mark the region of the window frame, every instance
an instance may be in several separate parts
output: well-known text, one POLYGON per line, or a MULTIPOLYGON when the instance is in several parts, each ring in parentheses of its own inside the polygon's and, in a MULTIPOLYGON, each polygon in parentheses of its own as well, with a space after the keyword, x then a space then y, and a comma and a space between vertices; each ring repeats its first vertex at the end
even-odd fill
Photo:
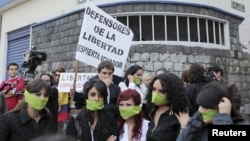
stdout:
POLYGON ((139 26, 140 40, 138 41, 134 41, 133 40, 132 45, 146 44, 157 44, 172 45, 176 45, 192 47, 214 48, 221 49, 230 49, 231 44, 230 46, 229 26, 229 22, 226 20, 206 15, 192 14, 182 13, 162 12, 138 12, 126 12, 124 13, 119 13, 111 14, 114 18, 123 16, 127 18, 127 22, 129 23, 128 21, 130 16, 139 16, 139 26), (153 40, 151 41, 142 41, 141 30, 142 25, 141 20, 141 16, 152 16, 152 34, 153 40), (164 16, 165 34, 165 41, 155 41, 154 30, 154 16, 164 16), (167 20, 167 16, 176 16, 176 22, 177 40, 175 41, 168 41, 167 32, 167 24, 166 26, 167 20), (187 18, 188 32, 187 31, 188 41, 179 41, 179 35, 178 18, 179 16, 187 18), (190 24, 189 17, 196 18, 197 22, 197 32, 198 40, 197 42, 191 41, 190 34, 190 24), (207 42, 200 42, 200 28, 199 19, 205 19, 206 25, 207 42), (208 26, 208 20, 212 21, 213 29, 213 36, 212 34, 214 42, 213 43, 209 43, 208 26), (216 22, 218 22, 219 28, 219 38, 220 44, 216 44, 215 23, 216 22), (224 39, 222 39, 221 29, 221 25, 224 25, 224 39), (224 46, 223 44, 224 41, 224 46))

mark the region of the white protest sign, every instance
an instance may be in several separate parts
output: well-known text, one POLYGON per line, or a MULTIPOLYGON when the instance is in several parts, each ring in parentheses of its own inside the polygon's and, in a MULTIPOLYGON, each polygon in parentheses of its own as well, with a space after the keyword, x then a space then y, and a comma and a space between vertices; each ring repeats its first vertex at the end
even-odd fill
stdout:
MULTIPOLYGON (((60 78, 58 86, 58 91, 61 92, 70 92, 70 89, 73 88, 73 85, 75 73, 60 73, 60 78)), ((97 74, 95 73, 78 73, 76 78, 76 82, 75 87, 76 85, 76 91, 82 92, 83 91, 83 87, 84 83, 88 81, 91 78, 97 74)))
POLYGON ((119 75, 117 76, 122 76, 130 48, 132 42, 133 34, 132 30, 115 19, 97 7, 93 4, 91 2, 87 1, 84 15, 83 20, 81 31, 77 48, 76 53, 75 59, 93 66, 97 67, 100 62, 104 60, 111 61, 114 65, 115 69, 114 74, 119 75))

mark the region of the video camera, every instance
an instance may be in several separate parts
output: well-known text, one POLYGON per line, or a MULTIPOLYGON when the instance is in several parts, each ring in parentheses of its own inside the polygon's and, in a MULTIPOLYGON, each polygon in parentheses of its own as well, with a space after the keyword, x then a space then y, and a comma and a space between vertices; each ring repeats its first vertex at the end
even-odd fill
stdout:
POLYGON ((212 67, 207 67, 204 73, 203 80, 203 81, 208 82, 216 80, 216 76, 214 74, 214 69, 216 68, 212 67))
POLYGON ((46 61, 47 57, 47 54, 45 52, 37 50, 36 49, 35 47, 32 47, 31 50, 27 51, 24 55, 24 59, 23 63, 21 67, 24 68, 24 72, 21 73, 24 75, 25 84, 26 83, 33 79, 35 76, 37 72, 36 71, 37 66, 42 64, 42 61, 46 61))

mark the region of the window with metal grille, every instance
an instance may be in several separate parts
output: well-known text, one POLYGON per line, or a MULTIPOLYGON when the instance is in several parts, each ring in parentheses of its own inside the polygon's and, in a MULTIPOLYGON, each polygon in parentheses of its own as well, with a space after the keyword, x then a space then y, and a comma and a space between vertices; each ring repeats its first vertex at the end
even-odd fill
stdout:
POLYGON ((130 13, 126 15, 120 14, 113 15, 117 20, 131 28, 134 34, 133 43, 140 42, 146 43, 151 41, 163 43, 169 43, 174 44, 174 42, 180 44, 182 43, 186 45, 191 45, 189 44, 197 45, 201 44, 205 47, 209 45, 215 47, 220 48, 224 48, 228 49, 229 42, 224 42, 230 40, 224 38, 229 38, 229 35, 224 34, 229 33, 228 22, 214 17, 201 15, 189 15, 177 13, 176 14, 170 13, 171 14, 149 13, 151 14, 144 13, 140 14, 130 13))

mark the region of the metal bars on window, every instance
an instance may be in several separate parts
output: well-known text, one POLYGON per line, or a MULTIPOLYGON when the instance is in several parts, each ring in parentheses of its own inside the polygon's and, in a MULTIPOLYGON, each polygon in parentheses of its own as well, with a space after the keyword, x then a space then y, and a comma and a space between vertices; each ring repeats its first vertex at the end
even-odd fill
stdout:
POLYGON ((130 27, 134 34, 133 42, 134 41, 169 41, 188 42, 205 43, 210 44, 225 45, 225 41, 224 28, 225 21, 210 17, 206 17, 190 15, 183 15, 179 14, 174 15, 173 13, 168 15, 152 14, 147 14, 143 13, 145 14, 129 15, 124 16, 120 15, 115 16, 115 18, 124 24, 130 27))

